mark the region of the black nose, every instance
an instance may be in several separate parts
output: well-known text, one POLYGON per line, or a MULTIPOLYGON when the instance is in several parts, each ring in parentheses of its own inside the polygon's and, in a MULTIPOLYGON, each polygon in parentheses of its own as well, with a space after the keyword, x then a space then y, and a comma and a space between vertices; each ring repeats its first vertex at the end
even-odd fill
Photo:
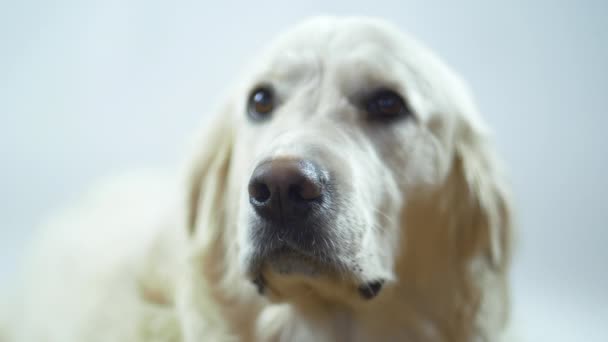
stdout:
POLYGON ((275 159, 261 163, 256 167, 252 174, 248 187, 250 202, 259 215, 276 223, 287 223, 291 221, 304 219, 319 206, 327 195, 326 189, 327 175, 311 161, 296 159, 275 159))

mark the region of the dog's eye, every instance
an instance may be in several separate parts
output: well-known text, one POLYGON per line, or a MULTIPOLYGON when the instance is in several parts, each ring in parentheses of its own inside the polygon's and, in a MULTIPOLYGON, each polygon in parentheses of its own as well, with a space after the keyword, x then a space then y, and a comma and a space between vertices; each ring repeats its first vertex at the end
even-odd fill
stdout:
POLYGON ((368 98, 365 106, 370 119, 374 120, 393 119, 409 115, 410 111, 402 97, 398 94, 389 90, 381 90, 374 93, 368 98))
POLYGON ((268 117, 273 110, 275 104, 274 95, 271 89, 267 87, 259 87, 254 90, 251 94, 249 98, 248 109, 249 116, 255 120, 262 120, 268 117))

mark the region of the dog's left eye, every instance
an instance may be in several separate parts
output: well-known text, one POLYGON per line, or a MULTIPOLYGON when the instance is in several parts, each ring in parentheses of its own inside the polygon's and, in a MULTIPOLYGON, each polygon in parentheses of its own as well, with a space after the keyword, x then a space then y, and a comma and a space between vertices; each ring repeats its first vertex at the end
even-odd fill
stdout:
POLYGON ((255 120, 261 120, 265 119, 270 115, 273 110, 275 105, 275 101, 273 91, 268 87, 258 87, 252 92, 249 98, 248 107, 248 113, 251 118, 255 120))
POLYGON ((372 94, 367 100, 365 106, 370 119, 374 120, 379 119, 393 119, 411 114, 409 109, 402 97, 398 94, 389 90, 381 90, 372 94))

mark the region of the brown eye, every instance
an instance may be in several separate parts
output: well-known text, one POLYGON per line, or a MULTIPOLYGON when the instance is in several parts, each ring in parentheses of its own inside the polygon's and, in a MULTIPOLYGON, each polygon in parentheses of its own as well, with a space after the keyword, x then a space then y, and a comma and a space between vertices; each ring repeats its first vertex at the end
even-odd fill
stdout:
POLYGON ((274 99, 274 95, 271 89, 266 87, 259 87, 254 90, 251 94, 249 100, 248 109, 248 113, 251 118, 255 120, 262 120, 267 118, 273 110, 275 103, 274 99))
POLYGON ((412 114, 401 96, 394 92, 389 90, 381 90, 372 94, 368 99, 366 105, 366 109, 369 115, 369 119, 375 120, 376 119, 394 119, 412 114))

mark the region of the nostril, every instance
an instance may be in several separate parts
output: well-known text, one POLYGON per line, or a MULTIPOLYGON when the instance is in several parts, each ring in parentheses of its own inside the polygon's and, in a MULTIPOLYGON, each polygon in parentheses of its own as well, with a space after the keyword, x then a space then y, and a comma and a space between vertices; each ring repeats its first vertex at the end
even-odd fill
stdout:
POLYGON ((301 195, 300 186, 296 185, 290 185, 288 191, 288 195, 289 199, 293 200, 298 201, 303 199, 301 195))
POLYGON ((265 183, 259 182, 252 182, 249 186, 248 190, 250 198, 261 204, 266 202, 270 199, 271 195, 270 189, 268 187, 265 183))

